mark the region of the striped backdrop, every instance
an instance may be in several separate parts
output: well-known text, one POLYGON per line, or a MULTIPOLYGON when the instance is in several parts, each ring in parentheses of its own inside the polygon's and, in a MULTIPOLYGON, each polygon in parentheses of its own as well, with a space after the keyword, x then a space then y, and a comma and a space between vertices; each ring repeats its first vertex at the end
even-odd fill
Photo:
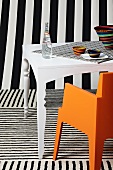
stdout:
MULTIPOLYGON (((23 89, 22 52, 22 44, 38 43, 42 42, 42 40, 44 29, 44 23, 48 21, 50 26, 50 30, 51 38, 52 42, 65 42, 91 40, 99 40, 94 30, 94 26, 99 25, 113 24, 113 0, 0 0, 0 89, 19 89, 17 88, 23 89)), ((47 83, 47 88, 63 88, 65 82, 69 82, 83 88, 95 88, 97 85, 98 73, 88 74, 83 74, 75 76, 75 75, 59 79, 55 81, 47 83)), ((30 88, 36 88, 36 83, 31 69, 31 79, 30 88)))

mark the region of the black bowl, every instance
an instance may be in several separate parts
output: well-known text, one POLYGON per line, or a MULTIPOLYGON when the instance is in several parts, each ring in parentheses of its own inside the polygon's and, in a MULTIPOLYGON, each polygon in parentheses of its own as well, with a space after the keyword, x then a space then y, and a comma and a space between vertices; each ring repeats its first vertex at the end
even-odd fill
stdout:
POLYGON ((86 51, 88 52, 90 57, 94 58, 98 58, 100 55, 101 51, 97 49, 90 49, 86 51))

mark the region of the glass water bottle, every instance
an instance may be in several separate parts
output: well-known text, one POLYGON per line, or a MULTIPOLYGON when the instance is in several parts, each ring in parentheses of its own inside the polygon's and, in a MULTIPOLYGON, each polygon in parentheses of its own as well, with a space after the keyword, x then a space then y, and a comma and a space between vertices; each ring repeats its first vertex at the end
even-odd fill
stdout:
POLYGON ((45 28, 43 40, 42 45, 42 57, 46 59, 50 59, 52 54, 52 45, 50 36, 49 31, 49 27, 48 23, 45 23, 45 28))

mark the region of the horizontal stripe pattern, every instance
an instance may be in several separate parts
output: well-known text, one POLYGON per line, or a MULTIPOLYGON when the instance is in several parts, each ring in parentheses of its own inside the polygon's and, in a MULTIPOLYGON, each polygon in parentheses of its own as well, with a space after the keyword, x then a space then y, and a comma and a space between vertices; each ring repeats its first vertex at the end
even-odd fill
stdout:
MULTIPOLYGON (((37 153, 38 152, 37 141, 36 114, 36 110, 34 109, 29 111, 29 115, 31 115, 25 121, 23 118, 23 109, 10 110, 6 109, 2 109, 0 113, 0 124, 1 128, 0 137, 1 138, 0 143, 0 159, 26 159, 33 158, 37 159, 38 158, 37 153), (10 118, 5 119, 6 116, 10 118)), ((84 159, 88 159, 88 143, 87 138, 84 134, 77 130, 65 124, 63 129, 61 142, 58 157, 60 159, 70 159, 68 158, 74 159, 78 159, 82 158, 84 159)), ((48 113, 47 120, 45 134, 45 148, 44 159, 51 159, 52 157, 54 142, 54 138, 56 130, 55 128, 56 126, 57 110, 55 109, 52 111, 56 113, 51 113, 51 111, 47 110, 47 115, 48 113), (54 117, 54 121, 53 119, 52 117, 54 117)), ((113 140, 108 139, 105 143, 103 155, 103 159, 107 158, 111 159, 113 158, 112 145, 113 140)))
MULTIPOLYGON (((59 161, 61 160, 56 161, 48 160, 50 161, 46 160, 38 161, 31 160, 19 161, 15 160, 17 161, 2 161, 0 162, 1 170, 23 170, 21 169, 28 170, 51 170, 49 169, 54 170, 73 170, 71 169, 76 170, 85 170, 89 169, 89 162, 87 159, 86 161, 80 160, 67 160, 59 161)), ((102 165, 102 169, 109 170, 111 170, 113 168, 112 163, 112 161, 110 160, 103 160, 102 165)))
MULTIPOLYGON (((2 107, 0 109, 0 160, 13 160, 21 159, 19 160, 28 159, 38 159, 38 148, 37 125, 37 120, 36 107, 29 108, 28 118, 24 119, 24 108, 22 107, 11 108, 7 107, 2 107)), ((79 159, 88 160, 89 158, 88 139, 86 135, 78 130, 64 123, 62 133, 60 145, 58 155, 58 159, 62 160, 73 159, 79 159)), ((50 89, 46 90, 46 98, 45 96, 46 104, 46 112, 47 116, 46 123, 44 141, 45 139, 45 149, 43 159, 52 159, 54 146, 54 140, 56 132, 57 115, 58 111, 58 107, 61 106, 62 101, 63 91, 61 90, 48 90, 50 89)), ((113 139, 107 139, 104 144, 103 156, 103 160, 107 159, 109 160, 113 159, 113 154, 112 147, 113 139)), ((34 96, 34 91, 33 89, 33 94, 31 90, 29 94, 29 99, 30 103, 32 103, 34 96)), ((22 104, 23 98, 21 94, 17 97, 21 103, 17 102, 19 107, 22 104)), ((7 90, 7 97, 8 95, 6 102, 7 103, 14 91, 11 91, 9 94, 7 90)), ((4 94, 2 89, 1 94, 2 97, 4 94)), ((4 103, 5 106, 8 105, 4 103)), ((15 100, 15 98, 12 99, 15 100)))
MULTIPOLYGON (((0 3, 0 53, 1 57, 0 68, 0 89, 16 89, 18 88, 23 89, 23 84, 24 78, 23 80, 22 63, 22 44, 41 43, 43 37, 44 27, 44 23, 48 21, 50 26, 50 32, 52 42, 79 41, 86 40, 98 40, 98 37, 95 32, 94 26, 99 25, 112 24, 113 19, 112 18, 112 13, 113 5, 112 0, 87 0, 85 1, 81 0, 80 2, 75 0, 70 1, 68 0, 47 0, 49 1, 41 0, 33 0, 29 1, 23 0, 1 0, 0 3), (29 8, 30 12, 28 14, 29 8)), ((75 76, 59 79, 55 81, 50 82, 46 87, 52 89, 50 88, 55 88, 55 85, 59 87, 63 87, 65 82, 73 83, 73 79, 75 79, 75 76)), ((89 88, 91 85, 90 78, 90 74, 82 74, 82 81, 83 88, 89 88)), ((36 89, 36 83, 32 69, 31 68, 30 83, 30 89, 36 89)))

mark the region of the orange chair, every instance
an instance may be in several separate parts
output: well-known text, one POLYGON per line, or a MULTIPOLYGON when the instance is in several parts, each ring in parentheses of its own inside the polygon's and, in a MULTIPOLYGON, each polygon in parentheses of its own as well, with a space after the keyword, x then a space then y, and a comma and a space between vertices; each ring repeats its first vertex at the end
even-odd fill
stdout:
POLYGON ((64 122, 80 130, 88 136, 89 142, 89 158, 90 170, 100 170, 102 157, 104 142, 107 138, 113 138, 113 73, 108 72, 106 73, 100 73, 100 74, 97 91, 95 95, 85 90, 79 88, 75 86, 68 83, 65 84, 65 88, 64 92, 63 103, 61 108, 59 108, 58 115, 56 134, 55 142, 53 159, 56 160, 56 159, 58 152, 61 134, 62 127, 63 123, 64 122))

